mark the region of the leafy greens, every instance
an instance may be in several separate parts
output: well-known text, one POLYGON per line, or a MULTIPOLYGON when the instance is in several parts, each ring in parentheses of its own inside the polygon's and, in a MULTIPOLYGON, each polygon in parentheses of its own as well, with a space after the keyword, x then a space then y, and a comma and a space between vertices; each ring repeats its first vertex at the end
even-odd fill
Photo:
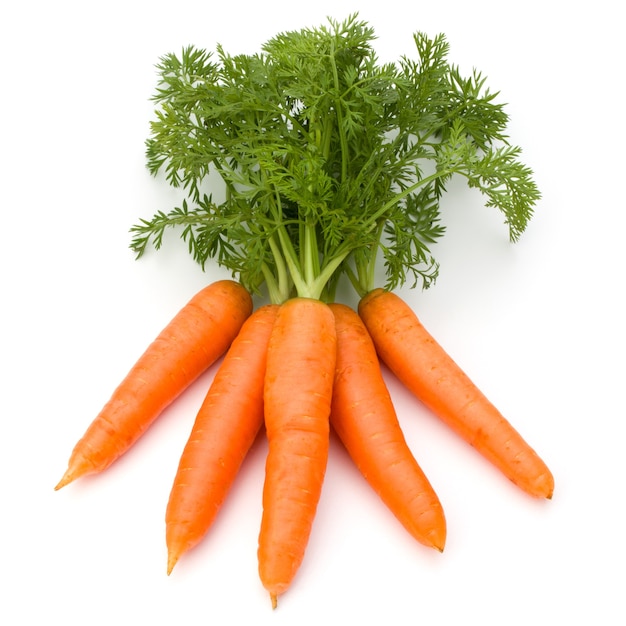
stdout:
POLYGON ((501 210, 513 242, 524 232, 540 194, 532 178, 532 171, 519 160, 520 148, 510 145, 506 133, 508 117, 478 71, 465 78, 448 60, 449 46, 443 34, 431 39, 419 31, 413 36, 417 58, 402 57, 397 63, 380 63, 374 50, 374 30, 354 14, 343 22, 331 21, 317 28, 281 33, 265 43, 259 54, 231 56, 218 44, 215 53, 189 46, 178 56, 170 54, 160 58, 155 117, 147 144, 147 166, 153 175, 163 170, 170 185, 185 191, 181 205, 134 225, 131 247, 140 257, 150 244, 159 249, 167 228, 178 228, 194 259, 203 267, 210 257, 229 270, 253 292, 266 284, 272 302, 282 302, 293 294, 332 300, 339 276, 348 276, 360 296, 373 288, 378 253, 383 255, 388 289, 401 285, 410 277, 425 288, 435 281, 439 267, 429 247, 445 232, 440 220, 440 200, 452 175, 459 175, 486 197, 486 204, 501 210))

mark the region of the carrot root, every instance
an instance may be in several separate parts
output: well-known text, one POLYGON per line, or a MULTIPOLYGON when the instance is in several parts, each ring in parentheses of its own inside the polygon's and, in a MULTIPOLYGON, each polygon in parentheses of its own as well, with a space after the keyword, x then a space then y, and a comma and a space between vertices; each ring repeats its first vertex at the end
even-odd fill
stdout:
POLYGON ((535 497, 552 498, 554 479, 549 469, 539 456, 426 330, 410 307, 396 294, 378 288, 365 296, 359 303, 359 313, 371 336, 380 357, 408 389, 458 434, 486 458, 523 491, 535 497))
POLYGON ((245 457, 257 436, 263 423, 263 396, 265 365, 268 341, 279 305, 267 305, 258 309, 246 320, 219 367, 198 413, 180 459, 166 509, 166 541, 168 553, 167 573, 170 574, 181 555, 199 543, 210 528, 230 488, 245 457))
POLYGON ((252 311, 252 297, 242 285, 232 280, 221 280, 210 284, 195 295, 177 314, 148 347, 113 393, 111 397, 73 449, 66 472, 54 488, 58 490, 84 475, 102 471, 128 450, 168 405, 203 372, 225 352, 252 311))
POLYGON ((302 561, 320 496, 326 469, 329 445, 329 419, 336 354, 336 333, 333 315, 328 306, 319 301, 305 298, 294 298, 281 305, 271 336, 268 351, 264 394, 266 431, 269 445, 263 494, 263 509, 258 549, 259 575, 275 606, 278 596, 287 590, 302 561))
POLYGON ((357 466, 372 488, 411 535, 423 545, 443 551, 446 538, 446 522, 442 505, 431 484, 413 455, 404 437, 388 390, 382 375, 375 347, 363 323, 357 313, 345 305, 331 303, 330 307, 335 316, 337 333, 337 361, 331 415, 331 424, 357 466))

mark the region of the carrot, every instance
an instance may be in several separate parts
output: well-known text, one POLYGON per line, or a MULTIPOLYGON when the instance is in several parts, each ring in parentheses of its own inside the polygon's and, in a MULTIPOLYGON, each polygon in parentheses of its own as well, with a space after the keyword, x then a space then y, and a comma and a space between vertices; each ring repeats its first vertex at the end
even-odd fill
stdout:
POLYGON ((88 473, 101 472, 128 450, 162 411, 190 384, 225 352, 252 310, 252 298, 243 286, 233 280, 222 280, 209 285, 196 294, 177 314, 150 345, 129 372, 73 449, 65 474, 56 486, 57 490, 88 473))
POLYGON ((432 486, 416 460, 407 444, 381 371, 377 353, 365 326, 356 312, 344 304, 330 304, 335 317, 337 334, 337 360, 331 412, 331 424, 359 469, 373 489, 414 538, 425 545, 442 551, 445 545, 446 525, 443 508, 432 486))
POLYGON ((327 305, 316 299, 297 297, 282 304, 271 335, 267 358, 264 398, 266 431, 269 444, 263 493, 263 511, 258 548, 259 572, 262 583, 269 593, 274 609, 279 595, 287 590, 302 561, 314 519, 326 470, 329 445, 329 419, 336 355, 336 334, 333 314, 327 305))
POLYGON ((255 439, 263 423, 263 396, 265 365, 268 341, 279 306, 267 305, 258 309, 246 320, 219 367, 194 423, 191 433, 181 456, 166 510, 166 539, 168 550, 168 575, 182 554, 200 542, 212 524, 248 451, 255 439))
POLYGON ((410 307, 396 294, 378 288, 368 294, 359 302, 359 312, 371 336, 379 355, 405 386, 438 416, 510 479, 513 483, 532 496, 552 498, 554 479, 549 469, 539 456, 426 330, 410 307))

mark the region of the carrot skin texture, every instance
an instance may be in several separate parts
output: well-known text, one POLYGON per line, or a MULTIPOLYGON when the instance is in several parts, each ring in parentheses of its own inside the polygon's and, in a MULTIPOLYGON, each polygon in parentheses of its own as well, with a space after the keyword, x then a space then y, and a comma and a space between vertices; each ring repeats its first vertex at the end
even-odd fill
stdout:
POLYGON ((359 469, 373 489, 412 536, 422 544, 443 551, 446 538, 446 521, 442 505, 431 484, 408 447, 381 371, 377 353, 368 332, 356 311, 342 304, 330 304, 335 317, 337 334, 337 359, 331 413, 331 424, 359 469))
POLYGON ((263 493, 263 512, 259 537, 258 557, 260 578, 275 608, 278 596, 287 590, 303 559, 321 493, 328 458, 330 425, 329 420, 336 356, 336 333, 333 313, 327 305, 314 299, 295 298, 282 304, 273 329, 268 350, 264 394, 266 431, 269 444, 263 493))
POLYGON ((219 280, 202 289, 183 307, 148 347, 131 369, 73 449, 67 470, 55 489, 59 489, 85 474, 101 472, 128 450, 170 403, 225 352, 252 310, 252 297, 242 285, 232 280, 219 280))
POLYGON ((365 296, 359 303, 359 313, 371 336, 380 357, 406 387, 460 436, 474 447, 516 485, 531 496, 551 499, 554 488, 554 478, 547 465, 427 331, 409 306, 396 294, 377 288, 365 296))
POLYGON ((263 393, 266 355, 269 338, 279 306, 267 305, 258 309, 246 320, 219 367, 194 423, 190 436, 183 450, 166 509, 166 540, 168 551, 168 575, 181 555, 199 543, 211 526, 247 453, 255 440, 263 423, 263 393))

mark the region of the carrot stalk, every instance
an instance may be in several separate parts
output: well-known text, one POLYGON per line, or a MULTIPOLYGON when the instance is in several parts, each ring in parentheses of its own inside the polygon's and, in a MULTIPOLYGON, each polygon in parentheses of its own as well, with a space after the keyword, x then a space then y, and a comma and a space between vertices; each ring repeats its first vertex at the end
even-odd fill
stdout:
POLYGON ((410 307, 396 294, 377 288, 368 294, 359 302, 359 312, 368 330, 380 357, 404 385, 439 417, 494 465, 515 484, 530 495, 537 497, 552 498, 554 479, 546 464, 454 361, 426 330, 410 307))
POLYGON ((168 551, 168 575, 181 555, 200 542, 211 526, 247 453, 254 441, 263 423, 263 396, 265 365, 268 341, 279 306, 267 305, 258 309, 246 320, 219 367, 195 421, 181 457, 166 510, 166 539, 168 551))
POLYGON ((278 597, 287 590, 302 561, 314 519, 326 470, 329 445, 329 420, 336 355, 336 334, 333 314, 328 306, 320 301, 308 298, 294 298, 281 305, 270 339, 267 358, 264 398, 266 431, 269 445, 263 494, 263 511, 258 548, 259 572, 262 583, 269 593, 274 608, 278 597))
POLYGON ((335 317, 337 334, 337 360, 331 414, 331 424, 359 469, 373 489, 413 537, 424 545, 443 551, 446 535, 446 524, 443 508, 431 484, 408 447, 381 371, 377 353, 365 326, 356 312, 343 304, 330 304, 335 317))
POLYGON ((73 449, 66 472, 54 489, 60 489, 83 475, 102 471, 127 451, 169 404, 204 371, 225 352, 252 310, 252 297, 241 284, 231 280, 222 280, 210 284, 195 295, 177 314, 148 347, 113 393, 111 397, 73 449))

